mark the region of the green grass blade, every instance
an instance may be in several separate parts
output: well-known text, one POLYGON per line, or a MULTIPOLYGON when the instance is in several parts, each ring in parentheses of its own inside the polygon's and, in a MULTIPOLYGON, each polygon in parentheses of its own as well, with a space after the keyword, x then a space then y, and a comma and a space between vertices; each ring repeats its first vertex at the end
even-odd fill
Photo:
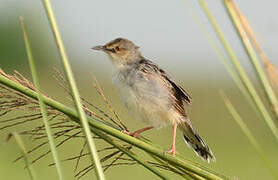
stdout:
POLYGON ((84 111, 82 105, 81 100, 79 94, 70 65, 68 59, 63 43, 58 27, 52 6, 51 1, 49 0, 43 0, 44 6, 47 13, 48 17, 56 42, 59 51, 66 75, 68 81, 72 92, 76 108, 79 116, 81 120, 83 132, 85 134, 88 146, 89 151, 91 155, 92 162, 94 163, 96 172, 96 175, 99 180, 104 180, 105 178, 99 158, 97 152, 95 144, 91 134, 88 122, 84 111))
POLYGON ((58 174, 60 180, 64 180, 64 176, 62 168, 61 163, 58 157, 58 153, 56 148, 54 140, 49 123, 47 117, 47 112, 45 104, 44 104, 40 88, 38 76, 35 66, 35 63, 33 57, 29 40, 26 30, 23 17, 20 17, 20 20, 24 38, 25 45, 26 47, 26 51, 28 58, 29 63, 33 79, 35 87, 36 86, 39 103, 41 109, 42 117, 47 135, 49 141, 50 147, 56 167, 58 174))
POLYGON ((216 42, 213 39, 210 34, 203 25, 200 20, 189 7, 185 0, 181 0, 184 4, 187 11, 195 23, 199 28, 209 43, 224 65, 227 71, 237 86, 248 102, 255 111, 255 112, 259 114, 260 113, 256 107, 250 95, 244 86, 238 75, 233 68, 230 62, 222 52, 222 50, 218 47, 216 42))
POLYGON ((218 36, 225 49, 232 61, 242 81, 248 92, 251 96, 256 106, 260 112, 264 120, 270 129, 277 141, 278 141, 278 130, 273 121, 262 101, 251 82, 248 76, 244 70, 236 56, 231 47, 227 41, 220 28, 216 22, 212 14, 208 8, 204 0, 199 0, 200 4, 207 16, 218 36))
POLYGON ((248 127, 243 121, 242 119, 233 106, 229 100, 223 92, 221 92, 221 94, 227 108, 233 117, 236 122, 240 127, 242 131, 245 135, 249 141, 253 146, 258 154, 265 164, 268 169, 270 173, 273 177, 274 179, 278 179, 277 171, 275 171, 266 157, 264 152, 260 145, 259 144, 256 139, 252 134, 248 127))
POLYGON ((31 163, 30 163, 28 158, 27 156, 27 152, 25 148, 24 144, 20 136, 17 132, 13 132, 11 135, 15 138, 16 142, 18 145, 22 153, 26 166, 27 169, 31 180, 35 180, 37 179, 36 174, 31 163))
POLYGON ((130 152, 130 151, 123 147, 122 146, 121 144, 109 137, 100 131, 98 130, 93 130, 95 134, 97 134, 99 136, 108 143, 119 149, 122 152, 131 158, 144 167, 156 175, 160 178, 164 180, 170 180, 170 178, 169 178, 161 173, 161 172, 156 169, 140 158, 134 154, 130 152))
MULTIPOLYGON (((192 163, 192 162, 184 159, 177 155, 176 157, 167 154, 164 149, 158 148, 155 145, 147 143, 135 138, 125 134, 116 129, 109 126, 92 117, 88 117, 91 129, 97 129, 121 140, 129 144, 131 144, 144 151, 151 154, 156 156, 165 161, 177 167, 182 168, 188 171, 196 174, 206 179, 217 180, 229 180, 233 179, 225 176, 217 174, 210 171, 206 168, 204 168, 192 163)), ((43 101, 49 106, 58 111, 63 113, 71 118, 75 123, 81 124, 80 119, 76 111, 48 97, 43 96, 43 101)), ((37 99, 37 93, 27 88, 20 84, 13 81, 5 76, 0 74, 0 83, 33 99, 37 99)))
POLYGON ((252 45, 241 23, 237 14, 231 4, 229 2, 231 1, 223 0, 223 2, 234 26, 236 31, 238 34, 246 52, 248 55, 252 63, 256 73, 261 83, 269 101, 271 104, 273 108, 273 110, 276 116, 277 119, 278 117, 278 110, 277 105, 278 107, 278 102, 274 92, 262 67, 259 61, 252 45))
POLYGON ((166 165, 164 166, 168 166, 168 167, 171 171, 176 173, 180 175, 183 178, 187 180, 203 180, 205 179, 193 173, 186 171, 183 170, 185 169, 180 169, 177 167, 172 166, 167 163, 168 162, 163 161, 157 157, 152 155, 150 155, 153 159, 161 164, 166 165))

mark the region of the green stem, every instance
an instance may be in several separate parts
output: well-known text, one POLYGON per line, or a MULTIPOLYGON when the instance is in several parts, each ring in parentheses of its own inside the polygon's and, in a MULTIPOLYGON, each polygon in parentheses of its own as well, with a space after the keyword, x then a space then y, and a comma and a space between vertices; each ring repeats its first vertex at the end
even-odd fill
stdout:
MULTIPOLYGON (((149 153, 157 156, 165 161, 196 174, 207 179, 218 180, 225 180, 232 179, 221 175, 217 175, 196 165, 193 165, 192 162, 182 159, 178 156, 174 157, 165 153, 163 149, 158 148, 153 145, 149 144, 125 134, 120 132, 120 131, 105 124, 100 122, 100 121, 90 117, 88 117, 91 128, 95 128, 101 130, 101 131, 113 136, 137 147, 149 153)), ((51 107, 67 115, 72 118, 72 120, 79 124, 80 124, 80 120, 76 111, 60 103, 49 98, 44 96, 43 99, 44 102, 51 107)), ((0 76, 0 83, 29 97, 37 100, 37 93, 1 75, 0 76)))
POLYGON ((22 152, 22 153, 26 166, 27 169, 31 180, 36 180, 37 178, 34 170, 33 167, 29 161, 27 156, 27 152, 24 146, 24 144, 20 136, 17 132, 13 132, 12 135, 15 138, 16 142, 21 150, 22 152))
POLYGON ((195 23, 199 28, 203 34, 204 36, 212 47, 224 65, 227 71, 237 86, 248 102, 257 114, 260 115, 260 113, 256 107, 250 95, 245 87, 242 82, 240 78, 236 72, 233 68, 232 65, 226 57, 222 52, 220 48, 218 47, 216 42, 213 39, 210 34, 204 26, 200 20, 189 7, 186 3, 186 1, 184 0, 182 0, 187 10, 187 11, 192 18, 195 23))
POLYGON ((55 144, 53 136, 51 130, 48 120, 46 107, 43 101, 42 95, 41 93, 39 81, 37 72, 35 67, 35 63, 33 57, 29 40, 26 30, 23 17, 20 17, 21 26, 23 31, 24 40, 26 48, 26 52, 28 57, 29 64, 35 87, 36 87, 37 95, 40 107, 45 128, 47 136, 49 141, 50 147, 56 167, 58 174, 60 180, 64 180, 64 176, 60 160, 59 159, 57 150, 55 144))
POLYGON ((257 93, 254 87, 248 77, 246 73, 241 65, 232 49, 229 44, 226 40, 225 37, 222 32, 208 8, 204 0, 199 0, 199 1, 212 25, 218 36, 220 40, 231 59, 241 79, 247 90, 251 96, 256 106, 259 110, 263 118, 271 130, 277 141, 278 139, 278 131, 263 103, 261 99, 257 93))
POLYGON ((84 111, 83 108, 79 94, 70 65, 68 59, 63 43, 60 33, 58 29, 58 25, 56 21, 55 15, 53 10, 52 5, 50 0, 43 0, 45 9, 47 13, 48 17, 56 42, 63 64, 67 79, 68 79, 73 96, 76 108, 82 124, 83 133, 85 134, 88 146, 89 151, 91 155, 90 157, 96 168, 95 167, 97 178, 100 180, 105 180, 105 178, 100 161, 99 160, 99 159, 94 141, 91 135, 89 124, 84 111))
POLYGON ((249 39, 246 34, 236 13, 227 0, 224 0, 223 2, 233 23, 235 29, 238 34, 246 52, 248 55, 252 63, 254 68, 266 94, 269 101, 273 108, 273 109, 277 119, 278 117, 278 107, 277 109, 278 102, 274 92, 268 80, 264 70, 263 70, 255 52, 249 39))
MULTIPOLYGON (((179 174, 182 177, 187 180, 195 180, 195 178, 194 178, 189 175, 190 173, 190 172, 179 169, 176 167, 170 165, 166 162, 155 156, 151 155, 150 155, 154 160, 161 164, 163 164, 163 165, 168 167, 170 171, 177 173, 175 174, 179 174)), ((192 172, 191 174, 193 174, 192 172)))
POLYGON ((265 164, 273 178, 277 180, 278 179, 278 175, 277 175, 275 170, 272 167, 270 163, 266 157, 264 152, 260 145, 258 143, 256 139, 252 134, 248 127, 244 122, 231 103, 223 92, 222 91, 222 96, 224 100, 226 106, 229 111, 233 117, 234 119, 240 127, 243 132, 246 136, 249 141, 253 146, 265 164))
POLYGON ((160 174, 162 173, 148 164, 148 163, 141 159, 137 156, 125 148, 119 143, 106 135, 100 131, 98 130, 92 129, 93 132, 99 136, 108 143, 119 149, 122 152, 134 160, 138 163, 140 164, 144 167, 149 170, 160 178, 164 180, 169 180, 171 179, 165 176, 166 175, 160 174))

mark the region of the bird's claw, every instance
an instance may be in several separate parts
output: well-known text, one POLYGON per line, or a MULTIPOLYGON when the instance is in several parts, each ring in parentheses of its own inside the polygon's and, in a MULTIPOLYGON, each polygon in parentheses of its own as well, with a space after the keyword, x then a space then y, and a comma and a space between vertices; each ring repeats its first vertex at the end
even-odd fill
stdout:
POLYGON ((171 154, 174 158, 176 154, 178 154, 175 149, 176 148, 171 147, 171 149, 164 152, 166 154, 171 154))
POLYGON ((139 136, 140 135, 136 132, 130 132, 127 130, 122 130, 121 132, 130 136, 135 137, 135 138, 139 136))

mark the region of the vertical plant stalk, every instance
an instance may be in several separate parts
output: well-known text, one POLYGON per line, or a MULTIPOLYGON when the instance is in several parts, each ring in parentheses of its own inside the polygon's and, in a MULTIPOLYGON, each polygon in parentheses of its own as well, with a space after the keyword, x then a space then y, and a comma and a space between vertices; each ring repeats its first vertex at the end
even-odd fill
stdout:
POLYGON ((252 29, 248 22, 247 18, 243 15, 238 7, 233 0, 229 0, 231 1, 227 2, 234 10, 236 13, 244 29, 248 36, 255 48, 258 53, 266 66, 270 62, 266 55, 259 44, 258 40, 256 38, 255 34, 252 29))
POLYGON ((217 44, 210 35, 208 31, 204 27, 201 22, 194 13, 189 7, 188 4, 186 4, 185 0, 182 0, 182 1, 186 7, 187 11, 192 18, 195 23, 199 28, 212 47, 224 65, 227 71, 237 86, 248 102, 254 110, 259 115, 260 113, 256 107, 250 95, 245 87, 242 82, 240 78, 234 69, 229 61, 222 52, 220 48, 217 45, 217 44))
POLYGON ((278 107, 278 102, 274 92, 273 91, 271 86, 264 71, 261 66, 256 54, 248 37, 243 27, 242 26, 240 19, 235 10, 235 4, 232 4, 233 1, 229 0, 223 0, 225 6, 236 30, 239 36, 247 54, 248 54, 249 58, 251 61, 259 79, 262 85, 267 96, 269 101, 273 108, 277 119, 278 117, 278 110, 277 105, 278 107))
POLYGON ((226 41, 225 37, 222 32, 208 8, 204 0, 199 0, 200 4, 202 7, 207 16, 210 21, 220 40, 231 59, 240 77, 248 92, 251 96, 256 106, 260 112, 265 122, 266 122, 277 141, 278 141, 278 131, 272 119, 262 101, 248 77, 236 56, 228 42, 226 41))
POLYGON ((264 66, 270 81, 271 81, 276 88, 277 90, 278 84, 278 74, 277 67, 270 62, 260 45, 257 39, 256 38, 255 34, 252 29, 252 28, 249 24, 247 19, 241 12, 233 0, 229 2, 230 3, 237 14, 242 25, 249 38, 257 52, 264 64, 264 66))
POLYGON ((29 161, 28 157, 27 156, 27 152, 25 148, 24 144, 21 138, 18 134, 17 132, 14 132, 10 135, 13 136, 15 138, 16 142, 18 145, 22 153, 26 166, 27 169, 31 180, 35 180, 37 179, 36 174, 33 168, 33 167, 29 161))
POLYGON ((260 145, 259 144, 256 139, 252 134, 248 127, 244 122, 231 103, 224 93, 224 92, 221 91, 220 94, 221 94, 225 104, 227 108, 233 117, 236 122, 240 127, 243 132, 249 141, 253 146, 261 159, 262 159, 273 178, 277 180, 278 179, 278 175, 277 175, 275 170, 272 168, 271 164, 266 157, 264 152, 260 145))
POLYGON ((23 33, 27 56, 31 71, 34 83, 37 93, 40 107, 45 128, 47 136, 49 141, 50 147, 56 167, 58 174, 60 180, 64 180, 64 176, 62 168, 61 163, 58 157, 58 153, 56 148, 53 136, 51 130, 48 120, 46 107, 43 100, 40 88, 37 71, 36 72, 35 63, 33 57, 29 40, 26 30, 23 17, 20 17, 20 20, 23 33))
POLYGON ((81 100, 79 94, 70 65, 68 59, 63 43, 60 33, 58 29, 58 24, 57 24, 55 15, 53 10, 52 5, 50 0, 43 0, 44 6, 47 13, 48 17, 54 37, 55 37, 56 43, 59 51, 66 75, 68 81, 72 92, 76 108, 81 121, 83 131, 86 137, 87 142, 89 151, 91 155, 91 158, 93 163, 96 168, 95 168, 97 179, 102 180, 106 179, 105 178, 99 158, 97 152, 95 144, 91 134, 88 121, 82 106, 81 100))

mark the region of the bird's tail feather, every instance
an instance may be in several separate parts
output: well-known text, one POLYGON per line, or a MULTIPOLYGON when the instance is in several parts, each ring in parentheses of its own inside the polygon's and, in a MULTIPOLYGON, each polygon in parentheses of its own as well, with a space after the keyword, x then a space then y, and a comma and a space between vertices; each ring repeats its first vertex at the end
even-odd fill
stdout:
POLYGON ((193 127, 190 121, 187 117, 184 117, 182 121, 183 122, 179 124, 179 128, 183 133, 184 139, 187 145, 193 149, 197 155, 201 157, 201 158, 209 163, 210 161, 210 159, 214 161, 216 160, 212 152, 208 146, 204 141, 193 127))

